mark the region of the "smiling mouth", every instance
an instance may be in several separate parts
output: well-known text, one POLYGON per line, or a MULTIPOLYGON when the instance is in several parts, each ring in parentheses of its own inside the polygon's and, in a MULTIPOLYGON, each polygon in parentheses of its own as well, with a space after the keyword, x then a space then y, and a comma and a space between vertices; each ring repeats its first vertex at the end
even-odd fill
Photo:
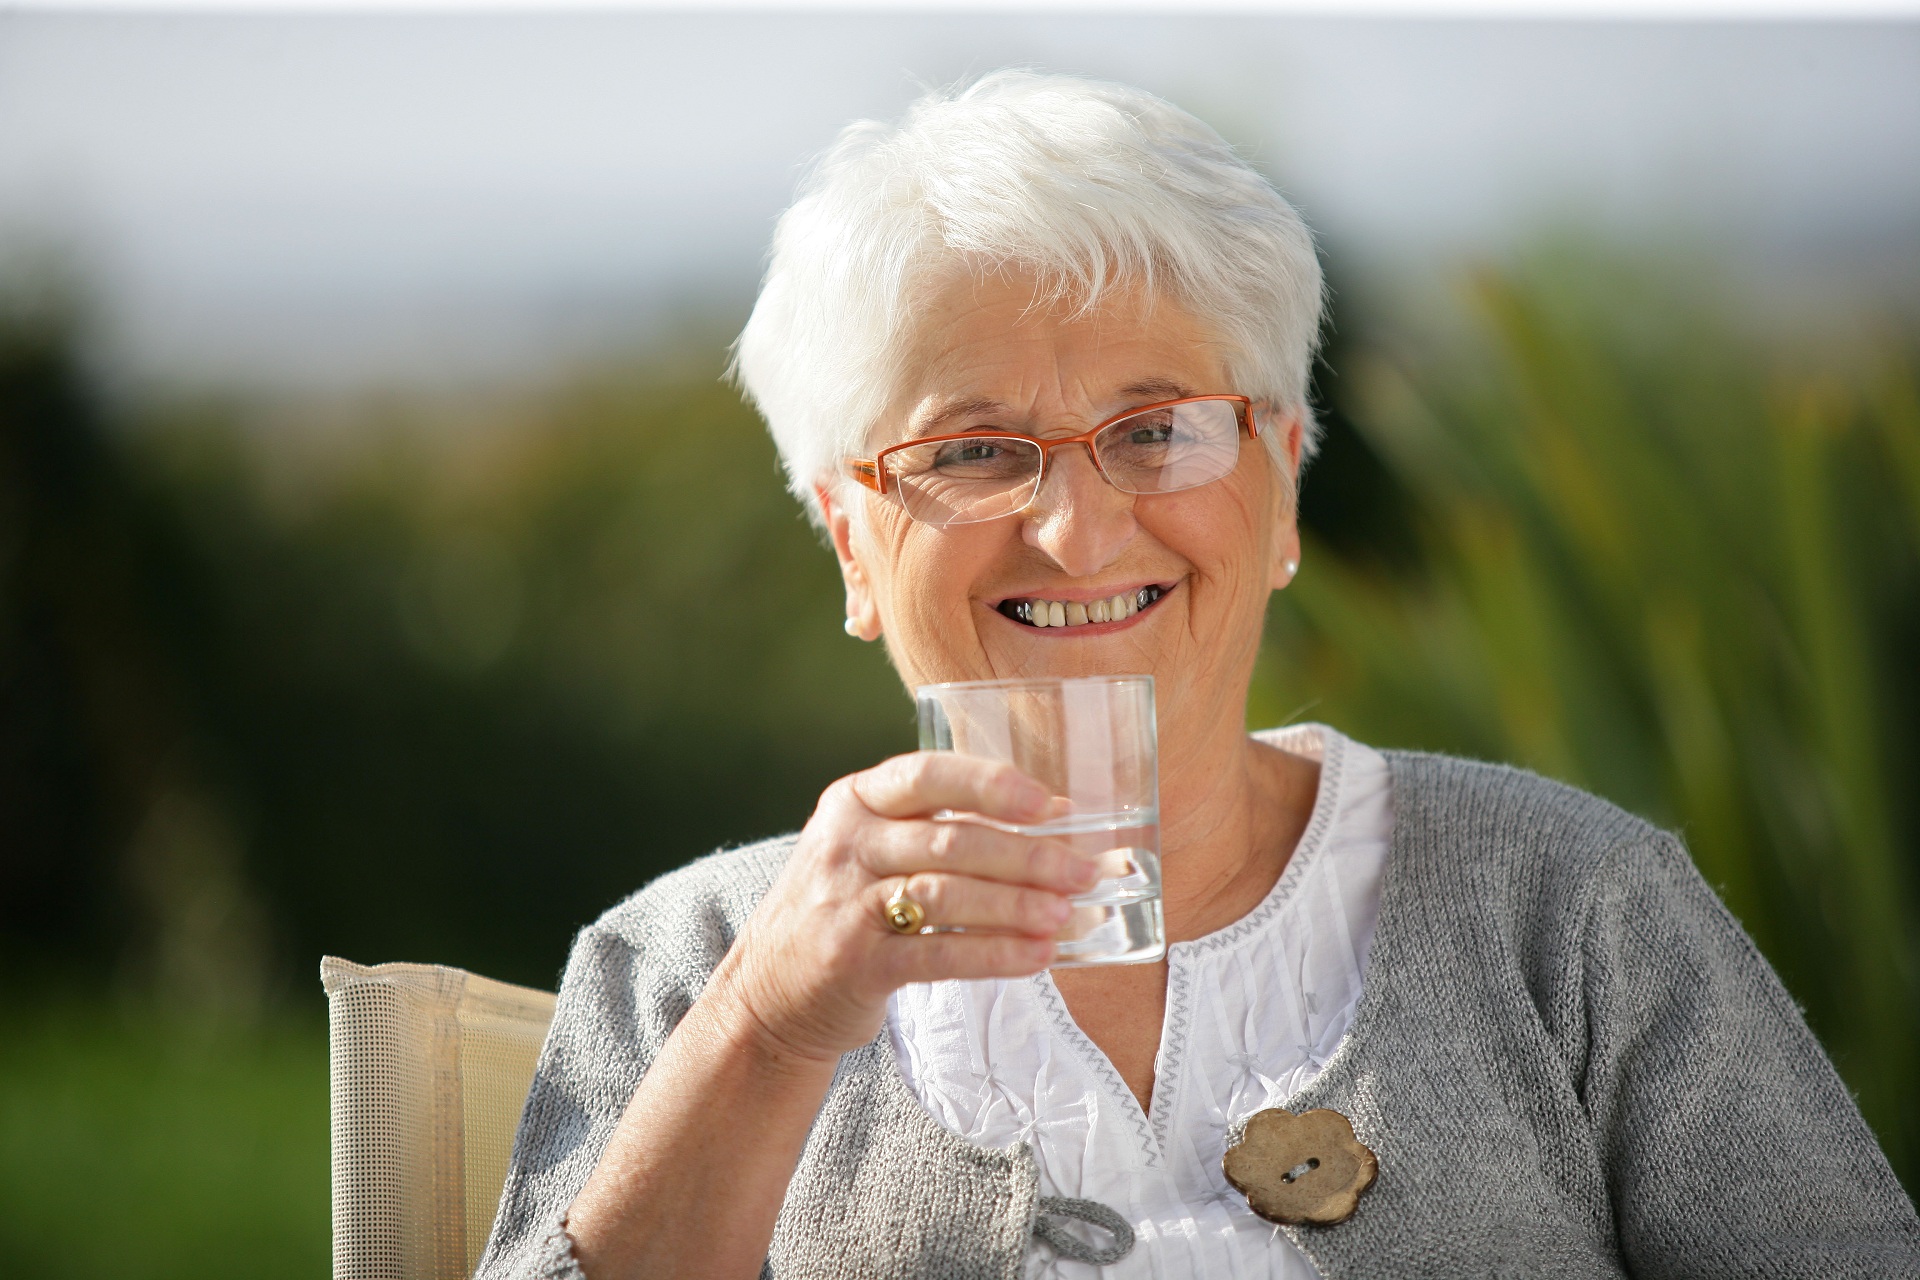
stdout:
POLYGON ((1071 627, 1122 621, 1151 607, 1167 594, 1168 588, 1149 584, 1133 591, 1090 602, 1049 600, 1040 598, 1016 598, 1003 601, 996 607, 1001 614, 1019 623, 1037 628, 1071 627))

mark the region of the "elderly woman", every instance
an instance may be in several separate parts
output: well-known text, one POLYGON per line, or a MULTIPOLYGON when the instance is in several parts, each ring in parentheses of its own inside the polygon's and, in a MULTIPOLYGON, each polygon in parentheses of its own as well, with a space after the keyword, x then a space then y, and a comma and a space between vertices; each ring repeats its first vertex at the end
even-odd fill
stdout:
POLYGON ((800 834, 714 855, 652 883, 579 935, 525 1114, 483 1276, 1216 1276, 1920 1275, 1920 1222, 1789 997, 1670 836, 1594 798, 1510 769, 1366 748, 1323 726, 1247 735, 1243 709, 1269 597, 1298 571, 1295 484, 1314 439, 1306 393, 1323 292, 1310 235, 1293 209, 1210 130, 1162 100, 1110 84, 1001 72, 956 95, 923 99, 898 126, 846 130, 779 224, 765 285, 738 348, 738 368, 843 571, 849 634, 883 640, 904 683, 1144 672, 1158 682, 1166 955, 1160 963, 1050 970, 1057 934, 1097 869, 1062 844, 931 817, 947 808, 1017 823, 1044 813, 1050 797, 1011 767, 951 753, 904 755, 830 785, 800 834), (919 904, 933 933, 890 928, 886 905, 900 895, 919 904))

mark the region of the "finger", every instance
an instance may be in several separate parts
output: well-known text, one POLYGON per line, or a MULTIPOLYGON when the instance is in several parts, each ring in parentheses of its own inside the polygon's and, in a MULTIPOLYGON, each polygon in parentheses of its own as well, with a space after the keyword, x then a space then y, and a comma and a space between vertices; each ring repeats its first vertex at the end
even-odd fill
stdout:
POLYGON ((1024 934, 1033 937, 1052 938, 1064 927, 1072 914, 1072 905, 1064 895, 965 876, 921 872, 905 879, 877 884, 876 918, 884 918, 885 902, 904 886, 905 895, 919 903, 925 914, 924 926, 940 929, 953 928, 1024 934))
POLYGON ((880 816, 895 818, 923 817, 943 808, 966 811, 1009 822, 1043 821, 1052 811, 1051 798, 1044 788, 1010 764, 946 751, 929 752, 897 756, 852 778, 853 792, 869 810, 880 816))
POLYGON ((949 933, 925 935, 905 940, 898 950, 899 966, 896 975, 901 983, 1027 977, 1046 969, 1055 959, 1055 944, 1050 940, 1011 935, 949 933))
POLYGON ((861 861, 875 877, 902 876, 924 871, 938 871, 1068 893, 1082 893, 1092 888, 1102 875, 1099 859, 1078 851, 1064 840, 1018 835, 971 822, 959 821, 904 820, 882 824, 878 837, 862 846, 861 861))

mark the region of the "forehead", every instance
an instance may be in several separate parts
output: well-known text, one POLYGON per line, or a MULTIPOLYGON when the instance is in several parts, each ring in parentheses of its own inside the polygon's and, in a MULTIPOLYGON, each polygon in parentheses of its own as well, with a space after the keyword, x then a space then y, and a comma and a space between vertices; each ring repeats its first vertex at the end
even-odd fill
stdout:
POLYGON ((1097 417, 1136 404, 1190 394, 1227 391, 1225 349, 1183 306, 1135 287, 1113 287, 1090 309, 1038 298, 1031 279, 1007 274, 982 277, 968 273, 946 281, 918 309, 916 330, 906 349, 901 385, 887 416, 894 427, 924 428, 933 420, 996 413, 1016 418, 1057 413, 1097 417))

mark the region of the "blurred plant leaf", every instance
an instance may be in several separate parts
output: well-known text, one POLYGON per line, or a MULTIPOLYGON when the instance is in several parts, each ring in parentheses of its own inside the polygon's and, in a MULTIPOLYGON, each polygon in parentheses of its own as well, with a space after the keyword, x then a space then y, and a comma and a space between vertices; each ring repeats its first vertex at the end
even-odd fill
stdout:
POLYGON ((1916 979, 1915 838, 1914 773, 1912 647, 1920 537, 1883 532, 1920 529, 1920 407, 1913 360, 1892 356, 1868 379, 1790 368, 1713 306, 1695 279, 1627 267, 1589 246, 1474 275, 1465 293, 1469 340, 1405 340, 1354 356, 1345 411, 1413 498, 1421 551, 1414 570, 1395 572, 1310 545, 1301 577, 1276 603, 1253 707, 1255 718, 1300 707, 1373 741, 1511 760, 1596 791, 1683 833, 1701 867, 1801 1000, 1909 1185, 1920 1150, 1920 1111, 1914 1099, 1920 984, 1916 979))

